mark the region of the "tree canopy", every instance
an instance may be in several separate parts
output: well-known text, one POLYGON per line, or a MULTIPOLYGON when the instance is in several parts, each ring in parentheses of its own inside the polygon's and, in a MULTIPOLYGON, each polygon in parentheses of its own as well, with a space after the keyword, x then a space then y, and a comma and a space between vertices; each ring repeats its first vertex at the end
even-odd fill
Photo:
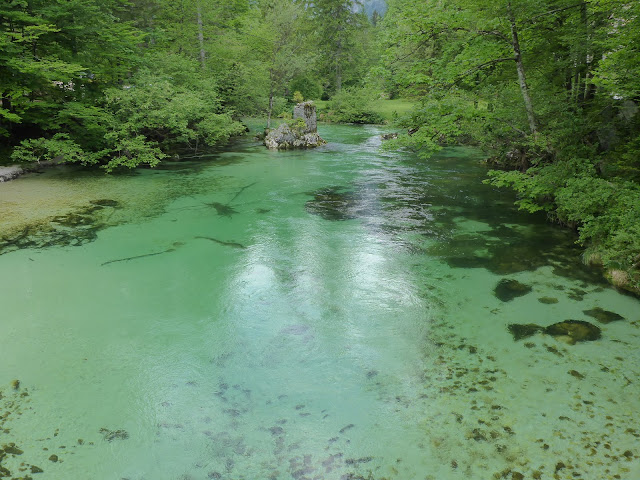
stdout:
POLYGON ((520 207, 529 211, 545 211, 551 219, 578 228, 580 242, 588 247, 584 260, 605 265, 613 281, 630 289, 640 290, 640 118, 638 114, 640 50, 640 5, 636 2, 615 1, 605 2, 565 0, 503 0, 489 3, 466 0, 393 0, 384 21, 387 46, 384 67, 389 90, 419 97, 421 104, 403 124, 413 133, 398 140, 399 145, 414 149, 425 157, 446 144, 463 141, 475 143, 487 152, 494 167, 489 182, 496 186, 515 189, 520 207))

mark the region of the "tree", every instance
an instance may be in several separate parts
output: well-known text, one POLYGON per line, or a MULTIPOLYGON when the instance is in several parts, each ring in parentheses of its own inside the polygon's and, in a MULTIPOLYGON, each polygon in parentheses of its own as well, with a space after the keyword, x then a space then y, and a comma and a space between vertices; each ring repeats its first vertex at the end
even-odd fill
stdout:
POLYGON ((446 144, 470 137, 487 151, 491 162, 506 170, 490 172, 492 184, 516 189, 520 207, 530 211, 545 210, 551 219, 579 228, 580 241, 588 248, 589 258, 601 260, 620 284, 640 292, 640 242, 635 240, 640 229, 640 187, 640 116, 638 112, 640 63, 638 53, 640 6, 629 2, 598 2, 567 0, 505 0, 489 4, 466 0, 393 0, 383 22, 386 34, 386 76, 397 89, 420 96, 423 104, 403 123, 412 131, 398 143, 427 155, 446 144))
POLYGON ((315 42, 318 47, 320 58, 320 72, 326 78, 331 93, 340 91, 346 79, 349 83, 356 75, 361 64, 367 58, 362 49, 362 32, 366 32, 369 27, 369 22, 365 13, 353 7, 362 7, 361 1, 343 0, 316 0, 306 5, 312 16, 312 23, 315 33, 315 42))
POLYGON ((271 119, 274 108, 274 100, 278 94, 285 95, 285 91, 289 84, 295 77, 308 71, 314 59, 311 53, 307 48, 307 39, 304 34, 305 10, 303 6, 289 0, 266 0, 258 3, 251 22, 248 25, 245 34, 251 45, 250 49, 259 68, 267 74, 268 96, 267 121, 267 128, 271 128, 271 119))

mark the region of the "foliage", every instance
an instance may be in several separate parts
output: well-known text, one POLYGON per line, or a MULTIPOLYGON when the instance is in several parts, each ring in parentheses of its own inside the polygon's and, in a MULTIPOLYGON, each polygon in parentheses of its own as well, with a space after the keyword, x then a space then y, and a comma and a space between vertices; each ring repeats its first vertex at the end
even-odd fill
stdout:
POLYGON ((319 54, 317 69, 319 76, 325 81, 323 86, 327 95, 332 95, 340 91, 343 86, 358 86, 366 75, 368 69, 375 63, 376 53, 372 40, 372 26, 363 10, 355 7, 362 7, 362 2, 358 0, 315 0, 305 2, 311 17, 310 22, 311 38, 319 54))
POLYGON ((79 145, 72 140, 65 134, 57 134, 50 139, 41 138, 24 140, 13 152, 11 157, 14 162, 25 163, 48 161, 85 162, 87 157, 79 145))
POLYGON ((245 14, 244 2, 230 2, 184 0, 180 2, 104 0, 34 1, 11 0, 0 5, 0 135, 5 138, 5 146, 15 147, 11 158, 15 161, 61 160, 89 165, 101 164, 109 171, 121 166, 132 167, 142 164, 154 166, 171 151, 177 148, 197 148, 227 141, 230 136, 241 133, 244 127, 232 118, 233 113, 220 99, 218 85, 198 61, 199 42, 187 44, 186 30, 198 28, 191 15, 201 8, 208 29, 215 23, 215 29, 238 28, 237 20, 245 14))
POLYGON ((632 2, 577 2, 569 0, 504 0, 488 4, 466 0, 391 0, 389 10, 382 23, 386 47, 383 64, 377 70, 387 90, 394 94, 415 95, 421 99, 420 106, 399 122, 413 134, 400 137, 395 145, 411 149, 426 157, 446 143, 465 141, 480 145, 488 154, 492 164, 503 169, 491 172, 488 181, 495 186, 511 188, 518 193, 518 206, 528 211, 545 211, 553 219, 578 228, 580 242, 610 270, 623 271, 629 288, 640 292, 639 193, 640 168, 640 63, 637 48, 640 38, 640 4, 632 2))
POLYGON ((348 87, 333 96, 329 104, 329 110, 328 119, 333 122, 346 123, 371 124, 378 124, 383 122, 382 117, 375 111, 373 94, 370 90, 363 88, 348 87))

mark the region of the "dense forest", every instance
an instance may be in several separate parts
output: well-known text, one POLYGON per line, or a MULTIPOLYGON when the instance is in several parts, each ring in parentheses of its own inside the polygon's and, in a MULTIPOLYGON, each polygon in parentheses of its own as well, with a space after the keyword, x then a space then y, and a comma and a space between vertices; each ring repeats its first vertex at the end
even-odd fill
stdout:
POLYGON ((469 0, 391 0, 384 2, 333 0, 7 0, 0 5, 0 163, 58 160, 101 166, 108 171, 123 167, 151 166, 185 149, 196 152, 245 132, 240 118, 286 116, 295 100, 307 99, 328 101, 327 121, 373 123, 382 121, 375 106, 389 98, 408 98, 416 105, 410 114, 395 118, 404 133, 385 147, 411 149, 425 158, 446 145, 467 143, 485 150, 490 168, 487 183, 516 190, 520 207, 531 212, 544 211, 551 220, 577 229, 587 263, 603 265, 612 284, 640 293, 640 4, 626 0, 521 0, 488 2, 469 0))

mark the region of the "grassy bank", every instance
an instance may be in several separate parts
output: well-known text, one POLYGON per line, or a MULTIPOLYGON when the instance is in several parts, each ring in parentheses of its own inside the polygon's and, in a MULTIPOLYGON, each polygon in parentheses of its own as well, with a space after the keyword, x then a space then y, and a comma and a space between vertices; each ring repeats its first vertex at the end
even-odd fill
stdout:
MULTIPOLYGON (((380 99, 373 103, 373 110, 381 116, 387 123, 391 123, 396 117, 404 115, 408 112, 416 105, 415 101, 408 99, 400 99, 384 100, 380 99)), ((317 100, 313 102, 317 107, 318 114, 327 113, 329 110, 330 101, 317 100)))

